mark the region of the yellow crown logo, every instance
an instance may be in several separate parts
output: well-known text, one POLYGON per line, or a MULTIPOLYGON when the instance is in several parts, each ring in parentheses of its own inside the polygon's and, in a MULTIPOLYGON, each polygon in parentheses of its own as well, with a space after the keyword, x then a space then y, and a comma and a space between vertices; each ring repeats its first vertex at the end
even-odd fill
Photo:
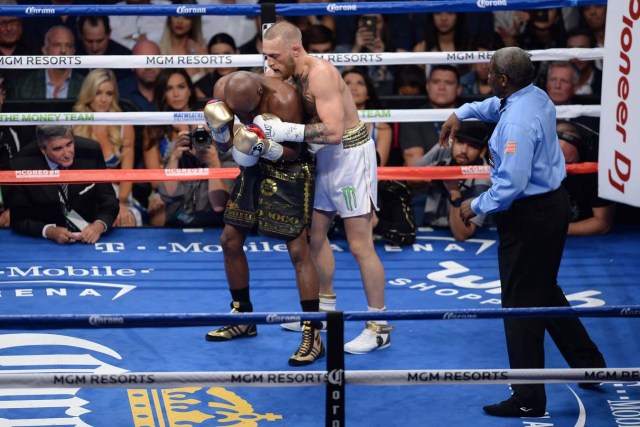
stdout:
POLYGON ((258 427, 260 421, 274 421, 282 419, 282 416, 271 413, 261 414, 256 414, 251 404, 236 394, 221 387, 213 387, 206 390, 200 387, 182 387, 167 389, 136 389, 128 390, 128 394, 135 427, 186 427, 198 425, 223 425, 231 427, 258 427))

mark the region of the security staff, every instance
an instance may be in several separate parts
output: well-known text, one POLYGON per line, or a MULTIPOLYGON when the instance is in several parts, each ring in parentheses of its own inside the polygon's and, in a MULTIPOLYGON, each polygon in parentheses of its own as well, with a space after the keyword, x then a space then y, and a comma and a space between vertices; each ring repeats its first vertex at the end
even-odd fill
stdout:
MULTIPOLYGON (((476 198, 464 201, 461 206, 461 216, 464 222, 479 214, 500 212, 497 220, 499 239, 498 257, 503 307, 568 307, 569 303, 556 281, 569 224, 569 205, 567 195, 560 184, 566 175, 565 162, 556 136, 556 109, 546 93, 533 85, 534 69, 528 53, 516 46, 497 50, 490 62, 488 81, 495 96, 480 102, 468 103, 457 109, 443 125, 439 143, 445 147, 452 141, 463 120, 472 118, 498 123, 489 141, 492 187, 476 198)), ((578 318, 510 318, 504 320, 510 366, 514 369, 544 369, 544 343, 545 329, 549 333, 565 359, 572 368, 600 368, 605 366, 604 358, 578 318)), ((544 384, 512 384, 513 394, 508 400, 482 408, 490 415, 508 417, 543 417, 546 410, 546 397, 544 384)))

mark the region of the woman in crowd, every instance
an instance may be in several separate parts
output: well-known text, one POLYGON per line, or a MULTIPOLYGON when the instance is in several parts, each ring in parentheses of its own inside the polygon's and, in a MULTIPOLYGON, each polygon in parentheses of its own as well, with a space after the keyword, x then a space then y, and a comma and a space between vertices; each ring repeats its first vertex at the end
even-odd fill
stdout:
MULTIPOLYGON (((195 89, 187 71, 181 68, 163 69, 158 76, 154 90, 154 98, 159 111, 189 112, 197 109, 196 102, 195 89)), ((177 140, 180 132, 191 130, 188 124, 171 124, 169 125, 154 125, 146 126, 143 133, 143 154, 146 169, 159 169, 163 167, 172 151, 171 144, 177 140)), ((159 195, 157 183, 151 183, 153 191, 149 201, 150 224, 154 226, 163 226, 165 222, 165 205, 159 195)))
MULTIPOLYGON (((342 77, 351 93, 358 110, 373 109, 380 109, 381 105, 373 84, 366 73, 360 68, 353 68, 342 73, 342 77)), ((377 122, 379 123, 367 123, 366 125, 370 135, 376 144, 376 150, 380 158, 380 166, 385 166, 388 162, 391 150, 392 142, 392 129, 389 123, 377 122)))
MULTIPOLYGON (((202 31, 201 16, 168 16, 166 20, 165 27, 159 44, 162 55, 207 55, 207 50, 203 40, 202 31)), ((192 81, 198 81, 204 74, 204 68, 189 68, 187 71, 192 81)))
MULTIPOLYGON (((134 130, 132 125, 88 125, 82 124, 74 126, 73 130, 75 135, 95 140, 100 144, 107 168, 114 169, 134 169, 134 130)), ((115 75, 111 69, 93 69, 84 80, 75 103, 71 109, 75 112, 121 112, 119 93, 115 75)), ((141 226, 143 221, 143 209, 132 197, 131 193, 132 187, 132 182, 123 182, 114 186, 120 202, 120 211, 113 225, 124 227, 141 226)))

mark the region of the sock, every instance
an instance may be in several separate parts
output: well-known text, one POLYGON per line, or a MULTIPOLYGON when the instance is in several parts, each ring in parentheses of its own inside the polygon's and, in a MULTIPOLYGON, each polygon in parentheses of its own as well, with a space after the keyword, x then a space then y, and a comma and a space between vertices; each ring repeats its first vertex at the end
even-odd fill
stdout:
MULTIPOLYGON (((375 308, 368 306, 367 309, 367 311, 372 312, 383 312, 387 310, 386 306, 384 306, 381 308, 375 308)), ((374 322, 377 324, 387 324, 387 321, 385 320, 375 320, 374 322)))
POLYGON ((231 289, 230 291, 232 298, 231 308, 234 308, 240 312, 252 312, 253 308, 252 304, 250 300, 250 294, 249 287, 239 289, 231 289))
POLYGON ((336 311, 337 299, 336 294, 319 294, 319 301, 320 305, 319 307, 320 311, 336 311))
MULTIPOLYGON (((304 300, 300 301, 301 306, 303 312, 316 312, 320 311, 320 302, 319 298, 314 300, 304 300)), ((322 321, 311 321, 311 325, 313 328, 320 329, 322 328, 322 321)), ((302 320, 301 323, 302 325, 302 320)))

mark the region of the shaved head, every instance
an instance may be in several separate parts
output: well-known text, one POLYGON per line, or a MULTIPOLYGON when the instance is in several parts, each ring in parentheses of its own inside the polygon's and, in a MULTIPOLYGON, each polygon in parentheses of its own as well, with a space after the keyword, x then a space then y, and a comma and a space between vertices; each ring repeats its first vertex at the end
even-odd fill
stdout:
POLYGON ((224 87, 225 101, 231 110, 241 114, 254 111, 257 107, 261 99, 263 91, 262 86, 256 74, 242 71, 231 74, 224 87))
POLYGON ((282 21, 273 25, 265 32, 264 37, 265 40, 273 40, 279 38, 288 42, 292 44, 302 44, 302 35, 300 29, 296 26, 292 24, 287 21, 282 21))

